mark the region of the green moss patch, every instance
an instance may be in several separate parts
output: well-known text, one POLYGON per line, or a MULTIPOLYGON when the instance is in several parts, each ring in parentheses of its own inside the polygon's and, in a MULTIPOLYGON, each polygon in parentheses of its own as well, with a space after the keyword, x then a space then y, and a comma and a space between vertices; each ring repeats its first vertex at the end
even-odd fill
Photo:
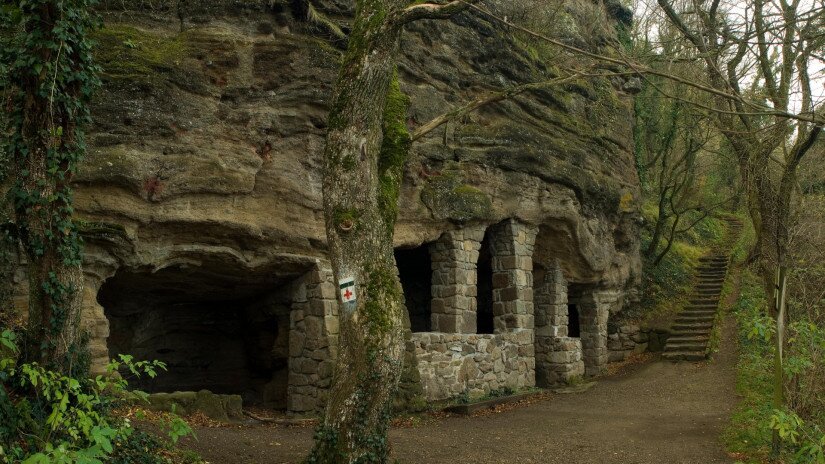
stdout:
POLYGON ((92 36, 97 43, 94 51, 96 61, 102 68, 102 74, 104 78, 113 79, 145 79, 153 77, 160 71, 179 64, 186 54, 187 46, 181 35, 171 38, 149 32, 130 26, 114 24, 108 24, 92 36))
POLYGON ((490 197, 478 188, 464 183, 464 175, 460 165, 456 164, 443 169, 439 175, 432 176, 422 192, 422 201, 429 208, 436 219, 447 219, 462 222, 479 219, 489 219, 492 215, 492 203, 490 197))

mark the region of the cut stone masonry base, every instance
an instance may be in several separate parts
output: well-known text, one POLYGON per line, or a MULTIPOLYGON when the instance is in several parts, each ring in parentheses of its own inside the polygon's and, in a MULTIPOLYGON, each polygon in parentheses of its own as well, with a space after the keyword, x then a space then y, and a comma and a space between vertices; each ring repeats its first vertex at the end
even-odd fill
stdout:
POLYGON ((435 332, 476 334, 477 322, 476 316, 477 306, 477 263, 485 229, 482 225, 444 233, 439 240, 432 244, 430 249, 432 272, 431 328, 435 332))
POLYGON ((609 362, 618 362, 627 359, 630 355, 635 354, 642 353, 648 350, 650 338, 650 329, 641 329, 638 325, 632 324, 628 324, 617 327, 616 332, 608 334, 608 344, 609 362))
POLYGON ((535 240, 538 231, 536 227, 520 223, 514 220, 509 220, 492 228, 491 243, 493 278, 493 304, 494 326, 496 333, 514 329, 534 329, 533 263, 532 258, 535 240))
POLYGON ((337 352, 337 344, 339 329, 337 294, 331 270, 323 268, 316 268, 303 277, 304 281, 298 285, 290 315, 289 364, 287 410, 297 413, 306 413, 320 410, 325 402, 332 377, 334 362, 337 352))
MULTIPOLYGON (((424 396, 428 401, 442 400, 466 393, 472 396, 480 396, 502 388, 551 387, 580 377, 602 375, 609 360, 617 360, 647 344, 647 336, 634 326, 620 327, 608 337, 608 318, 621 304, 621 293, 590 287, 576 293, 580 337, 569 337, 568 283, 558 262, 539 268, 538 280, 534 282, 533 251, 538 228, 511 219, 490 227, 472 226, 445 233, 429 247, 432 274, 431 287, 431 332, 413 333, 407 343, 410 356, 414 355, 424 396), (492 334, 477 334, 478 316, 478 262, 482 251, 489 257, 486 290, 492 292, 485 307, 492 303, 492 334)), ((316 413, 323 408, 332 379, 339 334, 337 289, 328 263, 320 262, 312 270, 290 282, 287 288, 289 332, 278 336, 288 348, 286 407, 292 413, 305 414, 316 413)), ((108 356, 106 340, 109 335, 109 323, 96 297, 101 283, 115 273, 113 267, 89 277, 85 291, 83 319, 92 336, 92 346, 95 368, 102 369, 108 356)))
POLYGON ((577 338, 567 337, 537 336, 536 335, 536 386, 547 387, 569 382, 574 379, 585 375, 585 364, 582 357, 582 349, 581 340, 577 338))
POLYGON ((506 387, 517 389, 535 386, 535 363, 533 334, 532 329, 499 334, 469 334, 413 333, 412 338, 415 348, 421 380, 425 397, 431 402, 451 398, 466 392, 472 397, 482 396, 494 390, 506 387))

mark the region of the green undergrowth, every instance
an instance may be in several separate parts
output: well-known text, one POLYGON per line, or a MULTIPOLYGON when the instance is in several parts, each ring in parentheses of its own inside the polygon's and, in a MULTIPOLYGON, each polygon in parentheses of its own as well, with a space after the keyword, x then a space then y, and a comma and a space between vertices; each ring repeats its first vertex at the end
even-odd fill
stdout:
MULTIPOLYGON (((737 322, 737 336, 739 344, 739 360, 737 366, 737 392, 741 398, 722 437, 727 449, 743 463, 779 462, 789 464, 825 464, 825 418, 822 413, 812 415, 801 410, 795 410, 792 400, 779 411, 772 406, 773 390, 773 361, 775 352, 774 343, 776 330, 775 321, 766 315, 768 303, 761 281, 751 269, 745 269, 742 274, 740 295, 733 309, 737 322), (770 462, 773 430, 778 431, 782 444, 781 454, 770 462)), ((803 321, 790 323, 788 330, 788 339, 785 356, 786 396, 794 384, 804 380, 810 369, 817 369, 815 359, 809 347, 814 346, 821 350, 825 349, 825 330, 803 321)))
POLYGON ((730 424, 723 434, 723 440, 729 451, 746 458, 745 462, 760 462, 768 456, 772 433, 767 419, 772 413, 771 400, 772 384, 771 380, 772 364, 770 360, 771 346, 763 340, 750 337, 754 322, 760 319, 764 313, 767 303, 764 292, 758 279, 752 272, 745 270, 742 275, 740 295, 733 308, 737 323, 737 334, 740 350, 740 357, 737 367, 737 391, 741 399, 733 414, 730 424))
POLYGON ((744 213, 737 213, 732 216, 740 220, 743 225, 738 238, 733 244, 731 249, 732 261, 732 265, 743 265, 747 259, 756 241, 756 233, 750 218, 744 213))
MULTIPOLYGON (((641 290, 641 300, 636 312, 641 323, 652 326, 665 325, 686 304, 693 286, 694 270, 697 266, 701 257, 707 254, 724 240, 726 227, 722 218, 708 217, 701 221, 692 229, 677 238, 669 253, 655 266, 652 258, 643 255, 643 270, 641 290)), ((642 250, 646 249, 650 242, 656 217, 658 212, 655 206, 648 203, 642 208, 646 224, 642 230, 642 250)))

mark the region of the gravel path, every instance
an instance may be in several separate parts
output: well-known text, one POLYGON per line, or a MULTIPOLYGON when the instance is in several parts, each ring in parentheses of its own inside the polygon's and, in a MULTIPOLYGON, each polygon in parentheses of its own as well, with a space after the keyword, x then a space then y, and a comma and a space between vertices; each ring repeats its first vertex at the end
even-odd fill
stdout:
MULTIPOLYGON (((704 464, 733 462, 724 451, 719 436, 737 399, 735 392, 735 370, 736 356, 733 339, 733 322, 729 317, 723 328, 721 350, 712 361, 696 363, 658 360, 634 367, 627 372, 603 379, 586 392, 553 395, 544 401, 498 413, 475 417, 454 417, 439 418, 417 427, 392 429, 391 434, 395 458, 405 464, 430 463, 449 463, 636 464, 704 464)), ((185 442, 212 464, 299 463, 311 445, 312 429, 254 426, 216 429, 197 428, 199 440, 185 442)))

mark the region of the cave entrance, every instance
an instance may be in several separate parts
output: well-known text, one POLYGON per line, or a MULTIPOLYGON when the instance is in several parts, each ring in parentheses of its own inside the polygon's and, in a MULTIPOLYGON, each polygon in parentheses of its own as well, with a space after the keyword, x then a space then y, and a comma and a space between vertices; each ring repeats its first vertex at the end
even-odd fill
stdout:
POLYGON ((430 332, 432 324, 431 320, 432 286, 432 263, 428 243, 415 248, 401 249, 395 250, 395 258, 404 294, 405 304, 409 315, 412 332, 430 332))
POLYGON ((107 342, 110 355, 129 354, 137 360, 158 360, 166 363, 168 370, 154 378, 129 379, 132 387, 149 392, 196 391, 206 389, 218 394, 240 394, 246 404, 255 404, 285 410, 287 403, 290 315, 294 276, 279 275, 271 269, 259 275, 250 275, 248 270, 233 271, 224 264, 218 267, 169 267, 156 272, 128 269, 119 271, 104 283, 98 294, 98 301, 103 307, 110 324, 110 335, 107 342))
POLYGON ((491 228, 488 228, 481 244, 477 266, 477 333, 482 334, 490 334, 494 333, 493 292, 493 277, 491 232, 491 228))
POLYGON ((578 305, 570 302, 567 306, 568 316, 568 337, 579 338, 581 336, 580 319, 578 305))
POLYGON ((568 337, 581 338, 580 308, 580 301, 585 289, 584 285, 573 284, 569 284, 568 289, 567 320, 568 337))

